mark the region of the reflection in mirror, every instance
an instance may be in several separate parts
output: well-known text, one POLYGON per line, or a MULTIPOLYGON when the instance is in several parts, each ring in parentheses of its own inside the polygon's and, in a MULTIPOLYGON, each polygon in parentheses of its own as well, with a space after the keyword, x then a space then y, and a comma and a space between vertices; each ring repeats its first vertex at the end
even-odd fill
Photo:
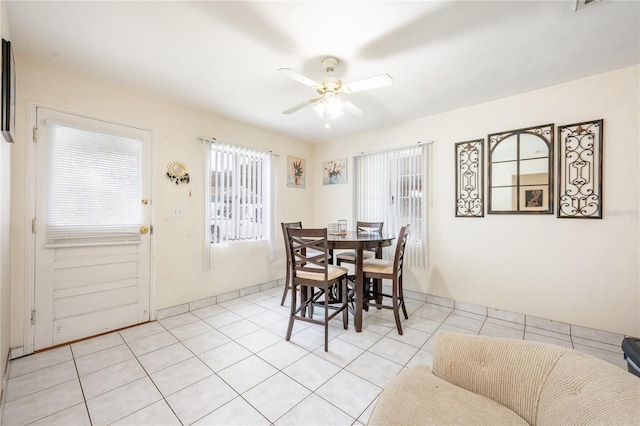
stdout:
POLYGON ((553 124, 498 133, 489 135, 488 178, 489 195, 488 200, 488 212, 510 214, 553 213, 552 193, 553 187, 553 124))

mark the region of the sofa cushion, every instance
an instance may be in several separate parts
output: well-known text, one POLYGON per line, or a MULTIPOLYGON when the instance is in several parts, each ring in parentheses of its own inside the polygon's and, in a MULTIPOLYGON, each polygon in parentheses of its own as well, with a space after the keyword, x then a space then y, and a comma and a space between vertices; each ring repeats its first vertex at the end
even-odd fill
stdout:
POLYGON ((560 424, 573 425, 640 425, 640 378, 614 365, 586 354, 573 350, 568 352, 559 359, 549 375, 541 393, 536 425, 556 425, 560 424))
POLYGON ((418 366, 409 369, 398 375, 384 390, 377 401, 368 422, 369 425, 401 426, 422 425, 528 425, 523 419, 510 410, 492 400, 476 394, 451 384, 435 376, 428 366, 418 366))
POLYGON ((538 342, 484 336, 468 335, 441 331, 437 333, 433 362, 433 371, 435 375, 453 384, 495 401, 510 409, 531 424, 535 424, 540 394, 549 373, 559 358, 570 349, 538 342))

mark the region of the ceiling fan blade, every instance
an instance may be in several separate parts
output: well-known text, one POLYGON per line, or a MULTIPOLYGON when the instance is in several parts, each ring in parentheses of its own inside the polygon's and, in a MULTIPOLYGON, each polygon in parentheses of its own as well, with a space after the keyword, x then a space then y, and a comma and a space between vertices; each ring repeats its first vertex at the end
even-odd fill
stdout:
POLYGON ((347 99, 343 99, 341 100, 342 104, 342 107, 343 111, 347 112, 347 113, 356 118, 360 118, 364 116, 365 115, 364 111, 363 111, 348 100, 347 99))
POLYGON ((312 99, 299 104, 292 107, 282 112, 284 114, 291 114, 312 104, 316 101, 312 99))
POLYGON ((357 81, 344 85, 343 86, 342 91, 346 93, 352 93, 372 89, 393 85, 393 81, 392 77, 387 74, 382 74, 377 76, 376 76, 357 81))
POLYGON ((288 77, 310 87, 315 87, 320 85, 318 83, 303 75, 299 73, 288 68, 281 68, 277 70, 279 71, 288 77))

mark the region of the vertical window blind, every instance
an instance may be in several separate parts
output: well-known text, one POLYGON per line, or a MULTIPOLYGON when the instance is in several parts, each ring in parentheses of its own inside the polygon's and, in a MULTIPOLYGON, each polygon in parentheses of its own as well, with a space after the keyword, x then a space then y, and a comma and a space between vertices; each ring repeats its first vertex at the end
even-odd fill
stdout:
POLYGON ((268 240, 271 233, 271 157, 270 153, 244 147, 228 144, 214 140, 210 144, 208 195, 210 204, 208 208, 208 227, 211 243, 218 244, 236 240, 268 240))
MULTIPOLYGON (((425 268, 427 252, 427 189, 426 180, 427 176, 428 152, 425 145, 417 146, 367 154, 355 157, 354 166, 355 220, 366 221, 384 221, 384 230, 389 233, 398 232, 402 226, 410 224, 410 232, 405 257, 408 266, 425 268)), ((394 254, 386 250, 385 257, 390 258, 394 254)))
POLYGON ((48 168, 45 179, 45 246, 50 247, 134 243, 142 242, 139 229, 142 224, 141 187, 141 169, 142 141, 126 137, 98 132, 47 121, 45 128, 45 143, 38 149, 46 149, 48 168))

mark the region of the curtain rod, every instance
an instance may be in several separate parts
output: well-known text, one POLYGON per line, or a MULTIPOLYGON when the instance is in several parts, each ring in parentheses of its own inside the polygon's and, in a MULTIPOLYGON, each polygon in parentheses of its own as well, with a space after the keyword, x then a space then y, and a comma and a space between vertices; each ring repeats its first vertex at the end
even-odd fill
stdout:
POLYGON ((199 139, 200 141, 209 142, 219 142, 237 147, 244 148, 248 148, 257 151, 265 153, 267 153, 276 157, 280 157, 280 154, 270 150, 265 150, 247 146, 245 145, 236 144, 223 141, 219 141, 215 138, 200 137, 199 139))
POLYGON ((354 154, 354 157, 357 157, 367 155, 384 152, 389 152, 403 149, 410 148, 421 145, 426 145, 434 143, 436 141, 430 140, 432 141, 417 141, 416 143, 409 145, 401 146, 396 148, 386 149, 380 149, 380 150, 364 152, 364 151, 357 154, 354 154))

